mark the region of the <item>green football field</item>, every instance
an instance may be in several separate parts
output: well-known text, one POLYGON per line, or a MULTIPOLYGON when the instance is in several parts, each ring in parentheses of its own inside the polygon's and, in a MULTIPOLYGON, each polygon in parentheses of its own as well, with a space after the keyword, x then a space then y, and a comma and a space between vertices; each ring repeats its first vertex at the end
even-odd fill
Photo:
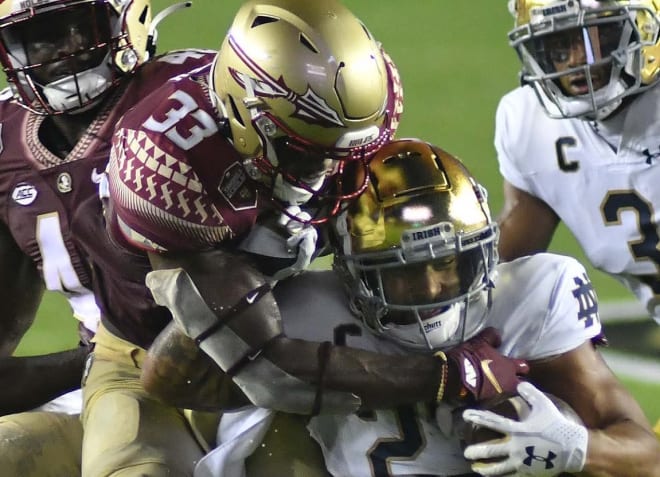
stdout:
MULTIPOLYGON (((506 34, 512 23, 504 0, 478 0, 455 2, 440 0, 346 0, 346 4, 362 19, 374 35, 380 40, 399 68, 404 88, 404 113, 398 137, 418 137, 434 143, 459 156, 489 191, 491 207, 496 215, 502 202, 501 183, 492 142, 495 110, 499 97, 517 84, 518 61, 513 51, 507 44, 506 34)), ((195 0, 192 8, 176 13, 159 27, 159 52, 182 47, 218 48, 235 11, 241 2, 237 0, 195 0)), ((37 323, 29 333, 18 351, 21 355, 61 349, 75 343, 74 324, 67 305, 61 298, 48 295, 40 311, 37 323)), ((654 421, 660 418, 660 407, 656 398, 660 393, 660 384, 651 384, 621 376, 641 402, 649 418, 654 421)), ((606 302, 631 298, 630 294, 614 280, 589 268, 591 277, 601 301, 606 302)), ((562 229, 552 244, 553 250, 573 255, 584 261, 583 256, 570 234, 562 229)), ((152 0, 155 11, 176 2, 152 0)), ((655 360, 660 350, 660 343, 656 342, 655 360)), ((660 383, 660 376, 656 376, 655 383, 660 383)))

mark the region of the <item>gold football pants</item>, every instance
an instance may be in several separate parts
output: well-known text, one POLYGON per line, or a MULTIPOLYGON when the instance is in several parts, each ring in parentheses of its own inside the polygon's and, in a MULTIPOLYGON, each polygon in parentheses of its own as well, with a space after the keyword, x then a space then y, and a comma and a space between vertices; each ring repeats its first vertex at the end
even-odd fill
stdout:
POLYGON ((204 455, 203 445, 196 437, 182 410, 164 404, 147 394, 140 384, 140 366, 146 355, 146 350, 117 337, 101 326, 93 340, 96 344, 83 383, 84 402, 82 420, 84 432, 82 452, 82 477, 192 477, 195 464, 204 455))
POLYGON ((79 416, 55 412, 35 411, 15 414, 0 417, 0 475, 20 477, 75 477, 80 475, 82 428, 79 416))

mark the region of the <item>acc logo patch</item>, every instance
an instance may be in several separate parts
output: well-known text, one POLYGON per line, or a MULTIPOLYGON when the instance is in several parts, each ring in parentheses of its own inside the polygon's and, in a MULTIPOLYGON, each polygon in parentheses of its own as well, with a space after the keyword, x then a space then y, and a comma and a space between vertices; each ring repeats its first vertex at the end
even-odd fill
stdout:
POLYGON ((35 201, 38 194, 37 189, 33 185, 26 183, 19 183, 14 189, 12 193, 12 199, 20 205, 26 206, 31 204, 35 201))
POLYGON ((240 163, 235 163, 226 170, 218 186, 218 191, 235 211, 256 208, 257 202, 257 191, 251 186, 251 182, 248 179, 246 171, 240 163))

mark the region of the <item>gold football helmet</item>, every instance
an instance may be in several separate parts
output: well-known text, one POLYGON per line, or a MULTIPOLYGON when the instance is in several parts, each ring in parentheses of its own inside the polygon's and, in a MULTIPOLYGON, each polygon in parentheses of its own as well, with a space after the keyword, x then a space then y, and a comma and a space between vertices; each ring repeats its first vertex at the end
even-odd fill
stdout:
POLYGON ((496 260, 497 228, 491 219, 485 192, 458 159, 440 148, 416 139, 405 139, 392 142, 381 149, 370 162, 370 184, 365 192, 335 220, 336 239, 335 267, 345 279, 354 309, 372 331, 407 347, 419 349, 442 349, 456 344, 478 332, 487 310, 491 277, 496 260))
POLYGON ((151 10, 150 0, 8 0, 0 3, 0 60, 16 99, 24 106, 40 114, 77 113, 96 103, 113 86, 117 84, 122 75, 133 72, 139 65, 147 60, 152 49, 151 10))
POLYGON ((601 119, 612 113, 626 97, 644 90, 657 82, 660 65, 660 0, 510 0, 510 9, 515 18, 515 27, 509 34, 510 43, 516 50, 522 62, 522 80, 534 87, 541 102, 551 117, 582 117, 586 119, 601 119))
MULTIPOLYGON (((249 174, 271 188, 274 197, 286 204, 299 205, 328 192, 330 176, 341 176, 344 161, 353 160, 365 161, 394 135, 402 109, 402 92, 397 69, 364 25, 347 9, 336 0, 250 0, 240 8, 220 49, 212 73, 212 89, 217 97, 219 107, 227 118, 234 146, 243 157, 249 174)), ((339 200, 356 196, 365 187, 361 184, 356 190, 333 198, 339 200)))

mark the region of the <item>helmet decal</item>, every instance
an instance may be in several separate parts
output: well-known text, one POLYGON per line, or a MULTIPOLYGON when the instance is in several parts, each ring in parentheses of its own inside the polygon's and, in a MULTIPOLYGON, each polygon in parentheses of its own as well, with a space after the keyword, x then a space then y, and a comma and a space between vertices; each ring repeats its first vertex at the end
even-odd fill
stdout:
POLYGON ((210 88, 225 115, 229 136, 250 177, 264 186, 264 194, 276 207, 307 204, 313 212, 311 223, 318 223, 337 213, 346 204, 360 195, 369 179, 366 169, 369 159, 394 136, 403 107, 401 86, 396 67, 362 22, 338 0, 316 0, 312 2, 294 2, 287 0, 247 0, 242 4, 219 50, 210 75, 210 88), (360 184, 353 184, 356 168, 362 180, 360 184))
POLYGON ((247 81, 253 81, 253 88, 256 96, 272 98, 279 97, 285 98, 296 106, 293 116, 303 120, 310 124, 315 124, 327 127, 344 127, 337 112, 329 106, 327 102, 313 91, 308 84, 305 94, 300 95, 289 88, 282 77, 277 80, 273 78, 242 50, 234 38, 230 36, 229 43, 238 56, 255 75, 256 79, 247 78, 245 74, 238 71, 234 68, 230 68, 230 74, 239 85, 247 90, 247 81))

